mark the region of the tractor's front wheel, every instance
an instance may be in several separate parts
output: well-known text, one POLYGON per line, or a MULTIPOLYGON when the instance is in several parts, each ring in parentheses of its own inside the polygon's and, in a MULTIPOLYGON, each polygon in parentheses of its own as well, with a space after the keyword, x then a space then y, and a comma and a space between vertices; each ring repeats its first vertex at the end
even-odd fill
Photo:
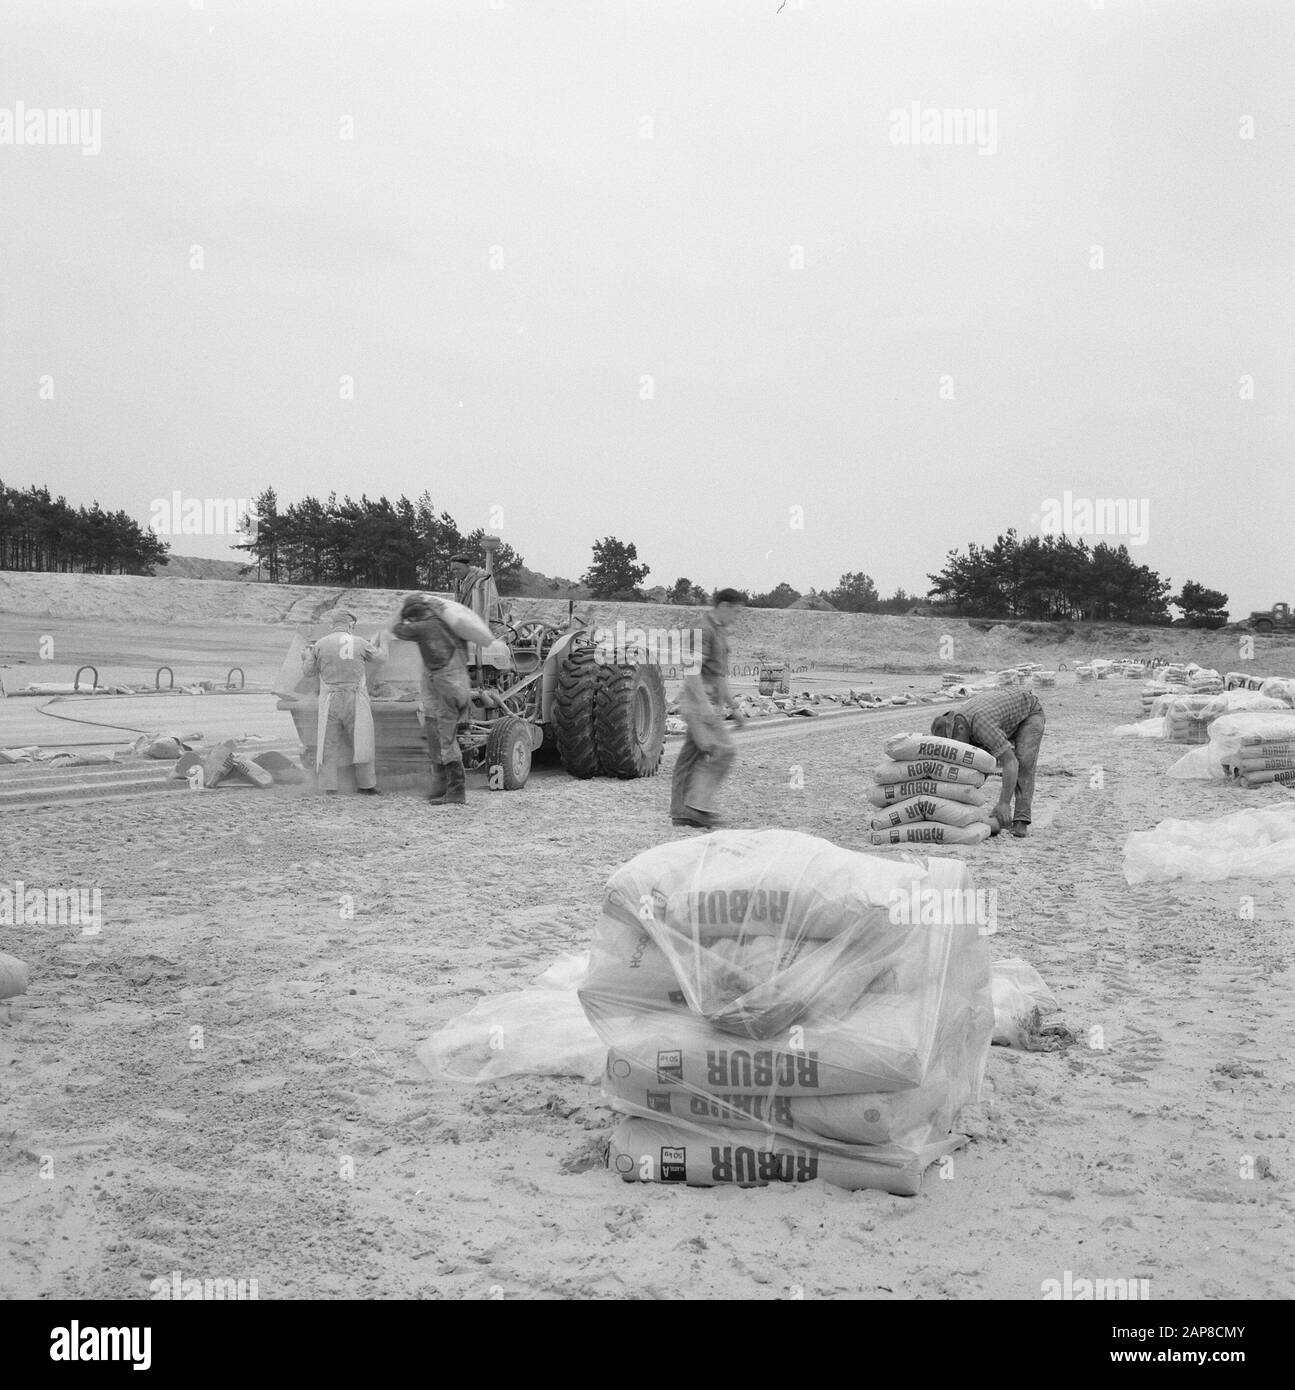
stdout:
POLYGON ((532 757, 530 730, 525 721, 514 716, 506 716, 494 723, 489 732, 485 748, 485 766, 489 787, 493 790, 515 790, 524 786, 529 776, 532 757))
POLYGON ((653 776, 659 769, 664 753, 666 706, 664 681, 659 665, 650 664, 609 664, 599 667, 596 706, 596 729, 599 770, 605 775, 626 779, 653 776))

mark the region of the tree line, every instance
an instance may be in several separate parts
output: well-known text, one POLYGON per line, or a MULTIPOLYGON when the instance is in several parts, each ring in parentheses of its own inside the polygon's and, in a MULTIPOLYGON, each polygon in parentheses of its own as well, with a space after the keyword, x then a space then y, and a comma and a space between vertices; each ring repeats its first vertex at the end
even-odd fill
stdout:
MULTIPOLYGON (((1055 535, 1018 537, 1011 529, 987 547, 971 542, 964 552, 950 550, 925 599, 900 589, 885 599, 863 571, 846 572, 832 589, 802 593, 784 580, 765 593, 741 591, 751 607, 785 608, 805 597, 846 612, 905 613, 916 608, 956 616, 1047 621, 1084 620, 1155 624, 1170 622, 1169 603, 1180 607, 1189 626, 1216 627, 1227 621, 1227 595, 1190 579, 1172 596, 1170 581, 1131 559, 1127 548, 1055 535)), ((257 498, 241 545, 258 577, 268 582, 443 591, 451 589, 450 557, 461 551, 483 560, 485 529, 466 531, 424 491, 417 499, 306 497, 281 508, 275 490, 268 486, 257 498)), ((74 508, 46 487, 8 488, 0 481, 0 570, 149 575, 166 562, 171 546, 123 512, 106 513, 97 502, 74 508)), ((710 602, 708 591, 687 577, 647 591, 643 586, 651 567, 639 559, 637 545, 608 536, 593 543, 591 564, 579 580, 593 599, 699 605, 710 602)), ((543 579, 525 569, 523 557, 502 541, 495 550, 494 575, 501 595, 518 594, 524 583, 543 579)))
POLYGON ((170 546, 122 511, 106 512, 96 500, 90 507, 72 507, 62 496, 54 497, 47 487, 30 486, 21 490, 0 483, 0 570, 66 573, 153 575, 155 565, 166 564, 170 546))
MULTIPOLYGON (((255 514, 247 540, 234 547, 247 553, 259 579, 280 583, 443 591, 452 589, 451 558, 457 552, 471 553, 478 562, 484 558, 484 527, 464 533, 448 511, 438 510, 425 490, 414 502, 402 495, 393 503, 387 497, 338 500, 334 492, 324 500, 309 495, 280 509, 277 492, 268 486, 254 501, 255 514)), ((517 593, 524 560, 509 544, 500 542, 493 566, 500 594, 517 593)))

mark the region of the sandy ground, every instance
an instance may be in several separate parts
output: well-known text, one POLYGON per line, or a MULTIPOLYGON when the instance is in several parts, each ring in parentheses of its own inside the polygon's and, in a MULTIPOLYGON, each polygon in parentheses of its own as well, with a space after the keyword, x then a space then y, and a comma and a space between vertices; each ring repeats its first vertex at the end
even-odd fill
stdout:
MULTIPOLYGON (((70 927, 1 928, 0 947, 31 963, 31 991, 0 1011, 0 1296, 146 1298, 155 1277, 256 1278, 261 1298, 724 1297, 1039 1298, 1045 1279, 1148 1277, 1152 1298, 1290 1296, 1292 994, 1290 885, 1241 882, 1129 890, 1119 871, 1123 836, 1169 815, 1206 816, 1281 796, 1163 778, 1176 750, 1108 732, 1136 714, 1136 683, 1111 681, 1044 692, 1050 723, 1041 761, 1036 834, 957 851, 1000 896, 995 956, 1024 955, 1056 990, 1069 1025, 1100 1044, 1047 1055, 991 1050, 985 1131, 914 1199, 812 1186, 743 1191, 627 1186, 601 1166, 611 1120, 595 1085, 529 1077, 473 1089, 429 1077, 414 1050, 439 1025, 486 996, 522 986, 562 952, 586 946, 607 873, 637 852, 670 836, 666 780, 577 782, 550 770, 514 794, 473 793, 465 810, 431 808, 409 796, 327 798, 228 789, 24 814, 3 826, 3 881, 101 888, 105 925, 97 938, 70 927), (340 919, 340 895, 353 894, 355 919, 340 919), (1254 920, 1239 917, 1241 895, 1254 896, 1254 920)), ((906 713, 748 727, 726 805, 732 825, 795 827, 861 848, 864 786, 885 734, 916 722, 906 713), (788 790, 790 765, 804 767, 804 791, 788 790)))

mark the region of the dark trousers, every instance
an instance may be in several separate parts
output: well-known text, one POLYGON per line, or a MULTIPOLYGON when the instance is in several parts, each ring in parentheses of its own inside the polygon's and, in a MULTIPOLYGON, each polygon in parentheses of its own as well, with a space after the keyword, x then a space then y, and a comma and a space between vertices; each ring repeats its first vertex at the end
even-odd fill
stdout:
POLYGON ((738 754, 728 730, 719 721, 707 728, 707 733, 715 742, 714 750, 706 752, 694 741, 690 727, 676 761, 672 782, 671 817, 683 816, 688 808, 713 815, 717 809, 717 794, 720 786, 731 770, 738 754))
POLYGON ((1045 726, 1045 718, 1041 708, 1025 718, 1010 735, 1019 765, 1014 804, 1013 820, 1029 823, 1031 819, 1032 799, 1034 791, 1037 761, 1045 726))

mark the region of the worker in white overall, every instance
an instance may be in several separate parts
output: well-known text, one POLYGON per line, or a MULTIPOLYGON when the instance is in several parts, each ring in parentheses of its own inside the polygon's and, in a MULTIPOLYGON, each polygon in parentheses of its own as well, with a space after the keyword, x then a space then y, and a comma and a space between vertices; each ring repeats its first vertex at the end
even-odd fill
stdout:
POLYGON ((341 765, 354 764, 357 791, 377 796, 375 738, 366 674, 368 662, 387 659, 386 634, 381 632, 376 643, 354 635, 355 615, 339 610, 331 615, 332 632, 308 646, 304 660, 305 673, 319 678, 316 768, 320 790, 334 794, 338 788, 338 770, 341 765))

